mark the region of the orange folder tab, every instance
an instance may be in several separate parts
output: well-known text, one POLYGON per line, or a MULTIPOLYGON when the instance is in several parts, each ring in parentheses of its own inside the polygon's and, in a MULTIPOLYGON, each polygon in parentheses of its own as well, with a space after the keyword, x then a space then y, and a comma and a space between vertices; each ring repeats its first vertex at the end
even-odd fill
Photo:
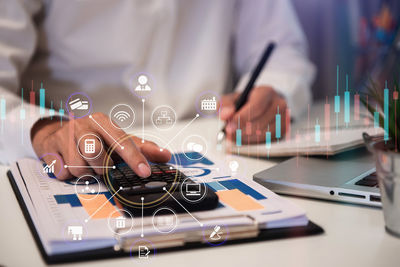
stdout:
POLYGON ((217 191, 216 193, 218 196, 221 202, 231 207, 237 211, 244 211, 259 210, 264 209, 264 206, 257 202, 256 200, 237 189, 232 189, 234 190, 227 190, 217 191))
POLYGON ((91 219, 99 219, 108 218, 113 211, 112 218, 115 218, 120 216, 119 212, 113 212, 117 210, 106 197, 104 194, 99 194, 95 197, 93 199, 89 199, 87 195, 83 194, 78 194, 78 197, 82 205, 90 217, 92 215, 91 219))

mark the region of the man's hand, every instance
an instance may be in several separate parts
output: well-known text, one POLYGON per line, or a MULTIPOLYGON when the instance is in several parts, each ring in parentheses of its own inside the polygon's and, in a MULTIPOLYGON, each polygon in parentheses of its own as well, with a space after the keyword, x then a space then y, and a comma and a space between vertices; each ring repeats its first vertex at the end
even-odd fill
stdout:
POLYGON ((250 94, 247 102, 239 111, 235 113, 235 101, 239 98, 239 93, 234 93, 223 96, 221 100, 221 110, 220 117, 227 122, 226 128, 226 133, 227 139, 232 141, 235 140, 235 133, 238 128, 239 119, 240 117, 240 128, 242 131, 242 143, 247 144, 265 142, 265 133, 269 127, 273 140, 275 139, 275 115, 277 114, 279 106, 279 114, 281 114, 281 136, 285 135, 285 117, 287 105, 285 99, 277 93, 271 87, 263 86, 253 88, 250 94))
MULTIPOLYGON (((98 139, 95 145, 96 149, 95 153, 100 155, 93 160, 85 159, 81 156, 77 150, 77 142, 84 134, 94 134, 100 137, 106 145, 110 147, 114 144, 114 140, 96 125, 89 117, 63 122, 61 126, 59 121, 49 120, 43 120, 36 123, 32 129, 31 135, 33 148, 38 156, 48 153, 52 153, 60 156, 63 160, 65 165, 80 166, 103 166, 106 155, 105 148, 100 154, 98 139)), ((142 142, 140 138, 133 137, 119 143, 125 148, 123 149, 118 146, 114 149, 118 154, 131 168, 136 174, 142 177, 147 177, 152 173, 147 160, 154 162, 168 162, 171 157, 170 152, 164 149, 161 151, 157 145, 148 141, 142 142)), ((92 116, 107 132, 117 140, 127 134, 123 131, 114 127, 107 116, 101 113, 95 113, 92 116)), ((100 174, 104 173, 102 168, 68 168, 61 172, 57 178, 62 180, 93 173, 100 174)), ((44 160, 47 164, 51 164, 51 160, 45 157, 44 160)), ((80 147, 80 151, 84 151, 84 147, 80 147)), ((111 159, 109 163, 111 167, 113 163, 111 159)))

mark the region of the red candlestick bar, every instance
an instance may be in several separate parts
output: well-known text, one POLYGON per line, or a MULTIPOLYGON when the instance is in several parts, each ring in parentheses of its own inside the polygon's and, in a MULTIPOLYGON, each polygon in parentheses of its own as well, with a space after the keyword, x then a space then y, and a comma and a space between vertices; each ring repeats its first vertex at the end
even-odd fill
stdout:
POLYGON ((250 122, 246 122, 246 135, 250 136, 252 133, 252 123, 250 122))
POLYGON ((324 121, 325 125, 324 134, 325 140, 330 140, 330 104, 326 102, 324 110, 325 112, 325 117, 324 121))
POLYGON ((286 140, 290 140, 291 136, 291 111, 288 107, 286 110, 286 116, 285 120, 286 126, 286 140))
POLYGON ((31 117, 34 116, 35 106, 35 93, 36 92, 32 91, 30 93, 30 113, 31 117))
MULTIPOLYGON (((364 124, 367 126, 369 126, 369 116, 365 116, 364 120, 364 124)), ((366 103, 368 107, 368 94, 366 97, 366 103)))
POLYGON ((360 117, 360 96, 357 92, 354 96, 354 120, 358 121, 360 117))

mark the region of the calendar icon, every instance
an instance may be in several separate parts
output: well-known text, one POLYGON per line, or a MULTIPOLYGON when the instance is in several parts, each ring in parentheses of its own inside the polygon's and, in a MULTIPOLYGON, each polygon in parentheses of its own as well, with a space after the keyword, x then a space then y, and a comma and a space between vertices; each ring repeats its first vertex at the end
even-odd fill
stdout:
POLYGON ((85 145, 84 149, 85 153, 90 154, 96 153, 95 152, 95 139, 86 139, 85 141, 85 145))

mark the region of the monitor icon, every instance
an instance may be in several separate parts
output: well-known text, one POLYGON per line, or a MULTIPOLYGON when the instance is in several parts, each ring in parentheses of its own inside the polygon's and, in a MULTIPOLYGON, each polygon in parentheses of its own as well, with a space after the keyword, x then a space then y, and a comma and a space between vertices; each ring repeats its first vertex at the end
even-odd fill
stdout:
POLYGON ((191 183, 187 183, 186 186, 186 196, 200 196, 201 192, 201 184, 191 183))

